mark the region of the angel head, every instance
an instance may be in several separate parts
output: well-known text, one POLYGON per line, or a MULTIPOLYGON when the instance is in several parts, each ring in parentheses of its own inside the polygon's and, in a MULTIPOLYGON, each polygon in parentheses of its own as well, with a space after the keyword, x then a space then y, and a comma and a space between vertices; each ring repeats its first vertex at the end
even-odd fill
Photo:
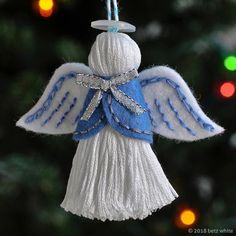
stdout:
POLYGON ((105 32, 98 35, 96 40, 91 49, 89 57, 89 66, 93 73, 97 75, 104 76, 113 76, 124 73, 133 69, 138 69, 140 65, 141 61, 141 55, 140 50, 138 46, 135 41, 130 38, 127 34, 121 33, 109 32, 105 32))

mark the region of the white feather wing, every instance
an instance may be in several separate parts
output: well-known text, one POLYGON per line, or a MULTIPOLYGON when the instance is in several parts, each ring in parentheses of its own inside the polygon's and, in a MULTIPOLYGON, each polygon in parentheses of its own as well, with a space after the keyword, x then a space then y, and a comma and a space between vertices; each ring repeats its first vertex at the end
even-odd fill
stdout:
POLYGON ((87 88, 80 86, 76 84, 75 73, 92 74, 91 70, 86 65, 79 63, 66 63, 59 67, 55 72, 45 90, 42 96, 36 104, 30 111, 20 118, 16 125, 30 131, 37 132, 35 133, 53 134, 55 135, 73 133, 76 128, 76 119, 82 109, 83 104, 86 96, 88 92, 87 88))
POLYGON ((142 89, 147 104, 148 104, 154 132, 168 138, 173 139, 187 141, 193 141, 213 136, 221 133, 225 130, 207 117, 198 104, 192 93, 187 85, 180 75, 177 72, 170 68, 165 66, 158 66, 145 70, 140 73, 140 77, 142 89))

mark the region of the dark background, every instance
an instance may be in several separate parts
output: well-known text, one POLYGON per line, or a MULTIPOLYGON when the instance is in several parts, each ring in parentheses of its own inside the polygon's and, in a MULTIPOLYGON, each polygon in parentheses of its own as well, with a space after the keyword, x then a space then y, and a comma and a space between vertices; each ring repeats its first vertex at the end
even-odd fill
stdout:
POLYGON ((0 234, 4 236, 40 236, 44 235, 71 236, 99 236, 118 235, 122 236, 171 235, 188 235, 187 230, 178 228, 175 222, 182 207, 190 207, 197 213, 198 219, 193 228, 208 229, 236 228, 236 206, 235 185, 236 173, 235 168, 236 158, 236 108, 235 97, 228 99, 221 97, 218 92, 219 85, 225 80, 236 81, 236 72, 227 71, 224 66, 224 58, 228 55, 236 53, 236 0, 170 0, 120 1, 120 18, 137 26, 137 32, 131 35, 138 43, 142 52, 142 69, 151 65, 167 64, 180 72, 193 90, 207 114, 227 129, 226 133, 221 136, 194 143, 178 143, 155 136, 153 147, 170 181, 181 197, 143 221, 105 222, 93 221, 66 213, 59 205, 63 199, 76 145, 69 136, 58 137, 37 135, 15 127, 16 120, 33 106, 42 93, 55 68, 65 62, 74 61, 87 63, 87 58, 91 45, 99 32, 90 28, 90 21, 106 18, 105 1, 99 0, 58 0, 53 15, 48 18, 41 17, 33 0, 0 0, 0 160, 0 234))

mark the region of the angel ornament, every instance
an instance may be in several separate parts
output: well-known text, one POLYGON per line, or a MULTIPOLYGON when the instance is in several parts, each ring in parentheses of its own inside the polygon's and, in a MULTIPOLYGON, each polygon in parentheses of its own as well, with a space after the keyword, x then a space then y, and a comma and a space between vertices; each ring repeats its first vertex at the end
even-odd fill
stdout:
POLYGON ((138 45, 124 32, 131 31, 131 25, 118 21, 98 21, 93 24, 94 27, 109 30, 98 35, 89 55, 89 67, 79 63, 66 63, 56 70, 42 96, 33 108, 18 121, 16 125, 37 133, 57 135, 66 134, 73 134, 73 139, 79 143, 74 159, 64 200, 61 205, 66 211, 92 219, 96 218, 103 221, 108 220, 142 219, 173 201, 178 195, 167 179, 157 158, 150 145, 153 140, 153 134, 155 133, 170 139, 185 141, 194 141, 222 133, 224 129, 212 121, 204 114, 190 90, 180 75, 172 69, 165 66, 157 66, 137 73, 141 62, 141 54, 138 45))

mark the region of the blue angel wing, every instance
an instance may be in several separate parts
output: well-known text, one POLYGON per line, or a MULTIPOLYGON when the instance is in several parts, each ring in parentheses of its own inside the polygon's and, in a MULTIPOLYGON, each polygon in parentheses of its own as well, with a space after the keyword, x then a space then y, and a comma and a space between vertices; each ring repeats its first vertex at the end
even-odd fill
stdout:
POLYGON ((30 111, 20 118, 16 125, 30 131, 37 132, 35 133, 53 134, 55 135, 73 133, 76 128, 76 119, 82 109, 83 104, 86 96, 88 92, 88 89, 82 86, 76 84, 75 73, 92 74, 91 70, 86 65, 78 63, 68 63, 64 64, 56 70, 45 90, 42 96, 36 104, 30 111))
POLYGON ((145 100, 149 107, 150 117, 152 122, 153 132, 161 135, 167 138, 185 141, 193 141, 202 139, 222 133, 224 129, 216 124, 209 118, 205 114, 201 109, 186 83, 178 73, 172 69, 165 66, 158 66, 145 70, 140 73, 140 81, 145 100))

